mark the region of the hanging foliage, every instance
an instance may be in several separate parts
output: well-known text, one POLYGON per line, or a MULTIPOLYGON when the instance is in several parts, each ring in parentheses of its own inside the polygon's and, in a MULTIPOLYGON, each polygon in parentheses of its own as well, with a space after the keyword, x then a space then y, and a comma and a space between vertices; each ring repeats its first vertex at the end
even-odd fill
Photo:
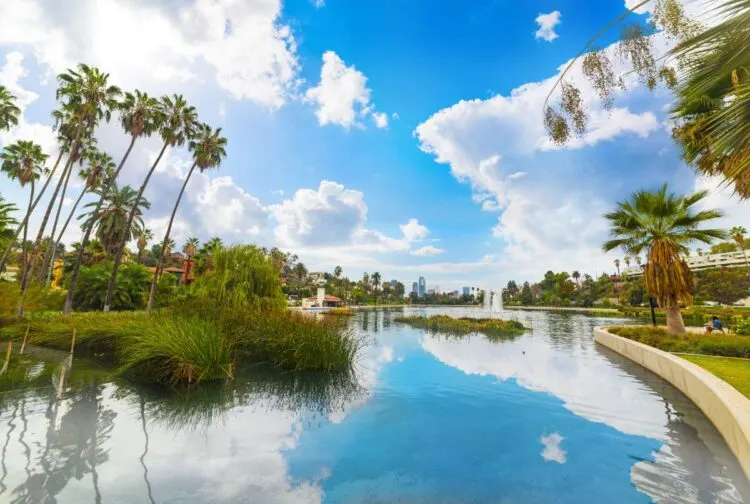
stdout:
POLYGON ((582 62, 582 69, 584 74, 596 91, 605 109, 610 110, 613 105, 613 96, 615 88, 624 86, 622 79, 616 77, 610 60, 602 51, 596 50, 586 54, 582 62))
POLYGON ((575 131, 578 136, 584 135, 586 128, 586 116, 580 90, 572 84, 563 81, 561 89, 561 108, 567 113, 571 120, 575 131))
POLYGON ((544 121, 545 127, 550 137, 554 143, 561 145, 566 144, 570 134, 569 127, 565 118, 551 107, 548 106, 545 110, 545 117, 544 121))

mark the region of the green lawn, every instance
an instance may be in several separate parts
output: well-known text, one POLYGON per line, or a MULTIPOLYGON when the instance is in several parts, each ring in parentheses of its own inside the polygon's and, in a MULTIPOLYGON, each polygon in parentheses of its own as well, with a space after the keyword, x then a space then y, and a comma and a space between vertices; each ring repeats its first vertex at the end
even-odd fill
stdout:
POLYGON ((678 356, 683 358, 700 366, 730 384, 747 397, 750 398, 750 359, 729 358, 697 355, 688 355, 682 354, 678 356))

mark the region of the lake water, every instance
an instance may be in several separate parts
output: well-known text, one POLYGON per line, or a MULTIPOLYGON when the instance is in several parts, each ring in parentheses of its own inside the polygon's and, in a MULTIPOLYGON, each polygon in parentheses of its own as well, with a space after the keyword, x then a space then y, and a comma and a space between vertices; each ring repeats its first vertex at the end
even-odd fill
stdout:
POLYGON ((46 379, 37 380, 33 389, 0 393, 0 444, 2 448, 0 502, 27 503, 508 503, 750 503, 750 490, 740 467, 716 430, 688 399, 664 381, 593 342, 592 327, 613 321, 574 314, 507 311, 501 316, 520 320, 534 331, 512 340, 494 344, 480 335, 462 338, 431 334, 392 322, 401 313, 439 313, 482 316, 480 309, 409 309, 358 312, 350 322, 372 341, 357 366, 356 381, 343 376, 330 380, 253 369, 229 385, 204 386, 187 396, 107 378, 107 374, 77 359, 72 370, 74 385, 58 404, 52 400, 53 390, 46 379))

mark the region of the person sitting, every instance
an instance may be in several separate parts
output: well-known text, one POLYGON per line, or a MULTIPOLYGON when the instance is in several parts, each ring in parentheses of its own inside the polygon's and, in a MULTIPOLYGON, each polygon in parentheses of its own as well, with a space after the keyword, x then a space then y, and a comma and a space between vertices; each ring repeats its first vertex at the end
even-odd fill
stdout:
POLYGON ((710 333, 713 331, 719 331, 724 334, 724 332, 723 325, 721 321, 717 316, 713 316, 711 322, 706 325, 706 333, 710 333))

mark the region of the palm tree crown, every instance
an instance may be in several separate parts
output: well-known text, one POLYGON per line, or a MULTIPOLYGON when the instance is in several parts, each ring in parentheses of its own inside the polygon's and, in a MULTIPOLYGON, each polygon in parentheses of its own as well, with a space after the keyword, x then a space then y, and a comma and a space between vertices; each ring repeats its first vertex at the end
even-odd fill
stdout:
POLYGON ((7 130, 18 124, 18 118, 20 114, 20 109, 16 104, 16 97, 9 92, 4 86, 0 86, 0 131, 7 130))
POLYGON ((171 147, 183 145, 187 140, 193 136, 198 128, 198 117, 196 109, 192 106, 189 106, 181 95, 174 95, 173 97, 165 96, 159 100, 158 109, 158 113, 159 133, 165 143, 171 147))
POLYGON ((730 235, 740 247, 741 249, 744 248, 744 242, 745 240, 744 235, 748 232, 745 228, 741 226, 734 226, 730 231, 730 235))
POLYGON ((159 109, 159 101, 145 93, 135 89, 134 93, 126 92, 123 100, 120 106, 120 120, 123 130, 134 137, 149 136, 155 131, 157 125, 156 120, 159 109))
MULTIPOLYGON (((133 188, 127 185, 120 189, 113 183, 105 195, 105 203, 98 211, 87 214, 88 219, 94 223, 97 238, 103 243, 105 248, 111 255, 118 252, 120 238, 124 235, 129 242, 143 226, 142 213, 144 209, 150 208, 149 202, 143 198, 139 201, 135 218, 129 229, 127 230, 128 216, 135 203, 137 194, 133 188)), ((96 208, 98 202, 92 202, 85 206, 96 208)), ((101 197, 101 188, 95 192, 101 197)))
POLYGON ((4 172, 9 178, 17 180, 22 187, 39 179, 46 171, 43 166, 48 156, 42 152, 42 148, 38 145, 30 141, 20 140, 6 147, 0 155, 0 171, 4 172))
POLYGON ((71 116, 76 122, 90 127, 102 119, 109 122, 112 112, 120 108, 119 98, 122 93, 118 87, 109 84, 109 74, 101 72, 98 68, 80 63, 76 70, 69 69, 58 76, 58 87, 56 97, 63 102, 65 107, 70 111, 71 116))

